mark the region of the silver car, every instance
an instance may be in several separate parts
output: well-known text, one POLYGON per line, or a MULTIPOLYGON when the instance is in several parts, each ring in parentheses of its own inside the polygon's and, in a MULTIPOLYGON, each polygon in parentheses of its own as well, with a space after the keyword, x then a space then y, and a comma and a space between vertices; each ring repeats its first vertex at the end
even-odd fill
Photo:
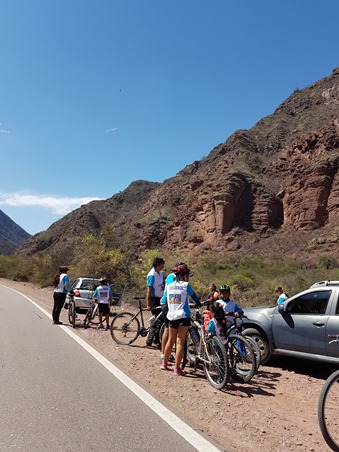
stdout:
POLYGON ((290 297, 281 304, 273 307, 261 308, 244 308, 244 314, 248 317, 243 321, 244 334, 252 336, 260 346, 262 357, 261 363, 267 362, 273 354, 278 355, 285 355, 339 364, 339 281, 322 281, 312 285, 309 289, 290 297))
MULTIPOLYGON (((71 285, 73 293, 75 304, 76 310, 87 310, 91 304, 94 291, 99 284, 99 279, 88 277, 79 277, 71 285)), ((67 296, 69 303, 69 293, 67 296)))

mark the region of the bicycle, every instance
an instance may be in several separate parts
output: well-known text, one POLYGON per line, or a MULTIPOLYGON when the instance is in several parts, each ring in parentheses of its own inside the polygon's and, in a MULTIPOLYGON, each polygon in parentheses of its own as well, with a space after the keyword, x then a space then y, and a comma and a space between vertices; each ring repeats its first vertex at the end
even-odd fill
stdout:
MULTIPOLYGON (((320 395, 318 405, 318 421, 322 435, 328 446, 334 451, 339 451, 339 441, 338 418, 339 396, 339 370, 337 370, 328 377, 323 386, 320 395)), ((336 337, 338 341, 338 336, 336 336, 336 337)))
POLYGON ((112 321, 110 330, 112 338, 116 343, 123 345, 131 345, 139 336, 146 337, 152 324, 159 320, 162 316, 161 307, 156 308, 160 311, 158 315, 150 317, 150 325, 146 328, 144 320, 143 312, 148 310, 142 307, 141 299, 142 300, 146 299, 143 297, 134 296, 133 299, 138 301, 138 310, 135 314, 128 312, 122 312, 116 315, 112 321))
POLYGON ((222 342, 218 336, 213 336, 205 332, 204 327, 198 319, 194 319, 192 318, 186 341, 181 368, 184 369, 189 361, 196 371, 198 363, 202 364, 206 378, 213 387, 220 390, 224 387, 228 379, 228 362, 225 348, 222 342))
POLYGON ((87 311, 84 321, 83 327, 85 328, 83 329, 87 329, 90 324, 91 323, 95 324, 99 324, 99 308, 98 303, 93 300, 90 306, 87 311))
POLYGON ((74 296, 74 293, 70 292, 69 293, 69 298, 68 315, 68 319, 73 328, 75 328, 77 314, 76 311, 74 296))
MULTIPOLYGON (((255 344, 250 342, 243 336, 242 336, 239 328, 235 323, 228 328, 225 327, 224 338, 219 338, 225 348, 228 364, 230 374, 235 381, 248 382, 255 374, 260 358, 256 358, 256 355, 254 351, 255 344)), ((189 360, 192 361, 190 357, 190 347, 188 347, 188 352, 189 360)), ((226 313, 225 315, 234 315, 234 313, 226 313)), ((256 353, 258 353, 257 349, 256 353)))
POLYGON ((234 364, 231 367, 231 374, 234 379, 242 382, 247 382, 252 378, 259 367, 261 360, 261 356, 260 349, 256 341, 250 337, 242 334, 242 318, 247 316, 235 317, 234 312, 228 312, 224 315, 234 317, 233 324, 231 324, 225 332, 225 337, 231 339, 227 346, 229 353, 228 352, 229 357, 234 364), (253 362, 252 357, 248 350, 249 347, 253 350, 254 360, 253 362), (236 343, 234 343, 234 336, 237 336, 236 343))

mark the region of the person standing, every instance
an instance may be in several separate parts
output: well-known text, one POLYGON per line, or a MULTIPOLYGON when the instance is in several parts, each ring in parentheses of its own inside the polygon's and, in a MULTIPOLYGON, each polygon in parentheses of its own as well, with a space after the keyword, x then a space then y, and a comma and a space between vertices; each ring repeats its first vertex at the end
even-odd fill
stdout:
POLYGON ((207 296, 207 300, 206 301, 211 303, 214 301, 219 299, 219 292, 218 292, 215 284, 213 283, 211 283, 209 287, 209 292, 207 296))
MULTIPOLYGON (((156 257, 153 262, 153 266, 147 276, 147 283, 146 300, 147 308, 150 309, 153 315, 156 316, 160 313, 159 307, 161 298, 164 292, 164 279, 163 270, 165 262, 161 257, 156 257)), ((148 335, 146 341, 146 346, 152 346, 153 343, 156 347, 160 345, 159 335, 159 331, 162 323, 162 317, 157 321, 152 323, 150 327, 148 335)))
POLYGON ((67 292, 71 290, 70 282, 67 273, 69 269, 67 265, 61 265, 59 268, 59 273, 55 277, 53 282, 54 288, 53 296, 54 300, 54 305, 52 313, 53 323, 59 325, 63 323, 59 319, 61 311, 66 299, 67 292))
POLYGON ((190 324, 191 313, 189 307, 189 297, 191 297, 195 302, 197 306, 200 306, 200 302, 197 296, 188 282, 191 275, 190 270, 187 265, 183 264, 173 269, 176 277, 175 281, 167 285, 164 297, 166 297, 168 308, 167 318, 169 319, 169 337, 165 347, 164 358, 160 366, 162 370, 167 370, 167 364, 172 350, 175 343, 177 344, 175 359, 174 375, 185 375, 185 373, 180 367, 181 362, 184 350, 184 346, 187 334, 190 324))
MULTIPOLYGON (((164 295, 161 299, 160 304, 162 309, 163 321, 165 324, 164 332, 163 332, 161 344, 161 348, 160 363, 164 359, 164 355, 165 349, 169 335, 169 321, 167 317, 168 309, 167 300, 165 296, 164 295)), ((165 293, 168 285, 176 280, 176 276, 172 268, 172 272, 166 277, 165 284, 165 293)), ((174 264, 174 268, 178 267, 180 265, 186 265, 185 263, 181 262, 174 264)), ((174 360, 173 356, 172 355, 169 357, 169 361, 174 360)))
POLYGON ((288 295, 284 293, 284 289, 282 287, 278 286, 275 289, 275 293, 276 293, 278 297, 277 302, 278 305, 283 303, 288 297, 288 295))
POLYGON ((110 304, 112 296, 112 288, 108 285, 108 281, 106 277, 99 278, 100 285, 96 288, 93 294, 93 299, 98 303, 99 315, 99 324, 98 329, 104 329, 102 322, 104 314, 106 323, 106 330, 110 329, 109 320, 110 304))

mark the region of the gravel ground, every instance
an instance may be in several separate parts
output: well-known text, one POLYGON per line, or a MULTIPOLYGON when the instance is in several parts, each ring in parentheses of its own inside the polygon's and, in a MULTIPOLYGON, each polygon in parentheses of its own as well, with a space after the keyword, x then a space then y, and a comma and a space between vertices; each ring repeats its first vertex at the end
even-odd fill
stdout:
MULTIPOLYGON (((209 436, 220 445, 221 450, 232 452, 305 451, 323 452, 328 450, 319 430, 317 419, 317 406, 320 391, 325 380, 336 368, 318 363, 287 358, 275 358, 267 365, 260 367, 251 381, 246 384, 230 381, 221 392, 211 387, 200 370, 194 373, 190 368, 186 377, 175 377, 171 371, 161 371, 159 365, 159 350, 145 347, 145 338, 140 338, 131 346, 120 346, 112 341, 110 333, 92 328, 85 330, 80 326, 84 316, 79 316, 79 323, 75 331, 91 344, 112 362, 165 404, 179 414, 198 430, 209 436)), ((53 295, 52 288, 42 289, 31 284, 16 282, 0 279, 0 283, 19 291, 36 301, 51 312, 53 295)), ((62 321, 67 324, 67 310, 62 311, 62 321)))

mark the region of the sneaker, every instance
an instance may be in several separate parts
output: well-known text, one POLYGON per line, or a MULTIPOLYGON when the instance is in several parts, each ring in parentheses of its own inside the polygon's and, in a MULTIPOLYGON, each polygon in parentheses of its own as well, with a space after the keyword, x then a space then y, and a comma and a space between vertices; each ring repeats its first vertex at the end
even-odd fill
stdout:
POLYGON ((53 323, 57 325, 61 325, 64 323, 60 321, 54 321, 53 323))
POLYGON ((186 375, 186 372, 179 368, 180 369, 176 368, 174 370, 174 375, 178 376, 182 376, 186 375))
POLYGON ((169 360, 169 362, 174 362, 175 361, 175 357, 172 355, 170 355, 169 360))
POLYGON ((104 329, 104 327, 101 323, 98 327, 98 329, 104 329))
POLYGON ((162 370, 168 370, 167 366, 164 361, 163 359, 160 366, 161 371, 162 370))
POLYGON ((161 364, 164 359, 164 354, 161 354, 160 357, 160 362, 161 364))
POLYGON ((106 331, 110 329, 110 325, 106 325, 106 331))

